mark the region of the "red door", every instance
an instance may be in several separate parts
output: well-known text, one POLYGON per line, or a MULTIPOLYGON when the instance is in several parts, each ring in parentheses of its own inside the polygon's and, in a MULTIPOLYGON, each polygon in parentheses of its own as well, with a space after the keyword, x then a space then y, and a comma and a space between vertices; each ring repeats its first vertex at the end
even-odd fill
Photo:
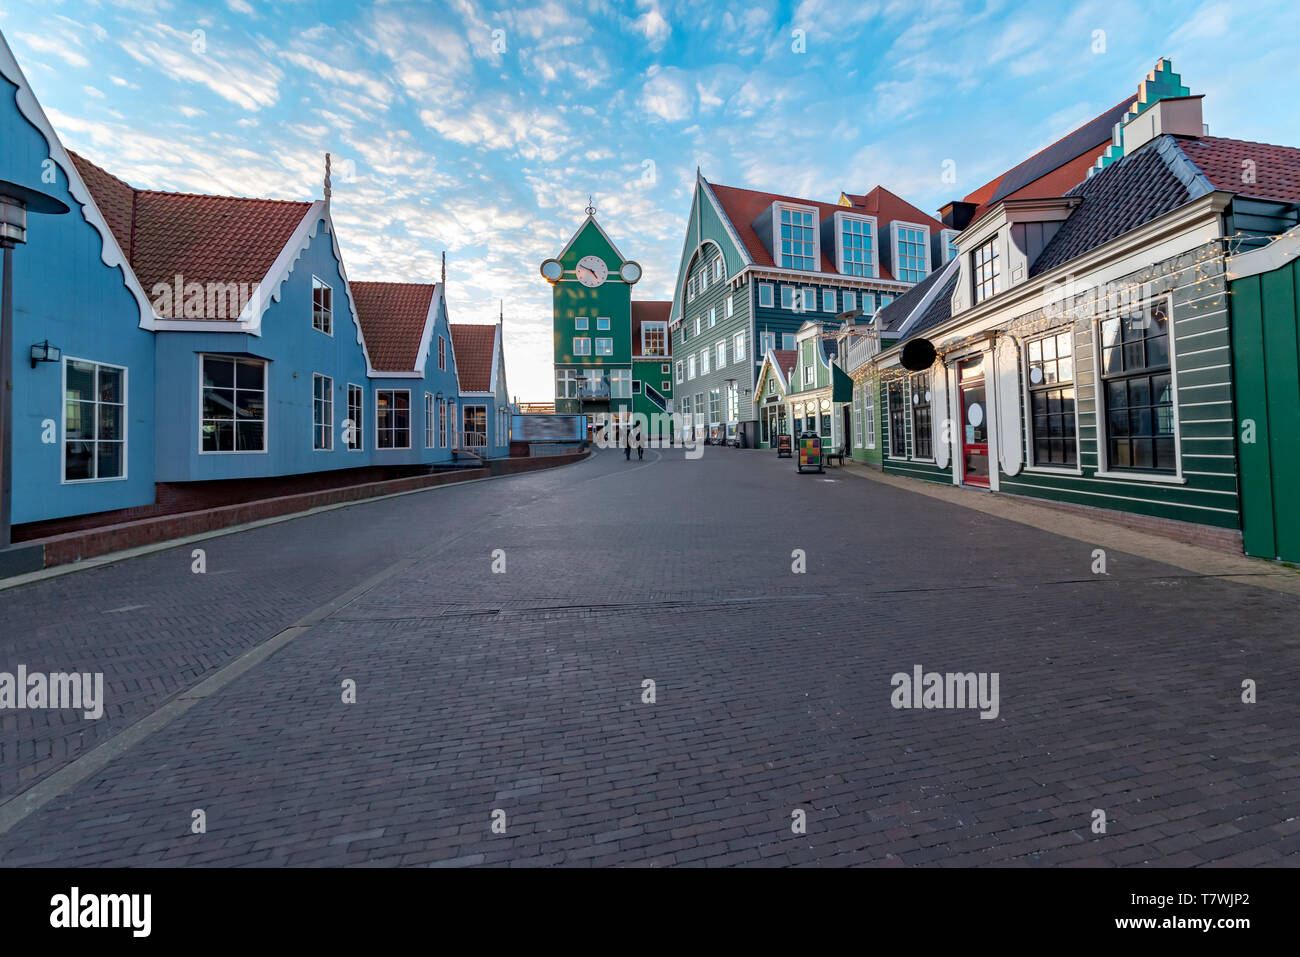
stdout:
POLYGON ((985 380, 981 358, 975 358, 961 363, 959 367, 959 385, 961 400, 961 438, 963 471, 962 484, 989 488, 988 429, 985 380))

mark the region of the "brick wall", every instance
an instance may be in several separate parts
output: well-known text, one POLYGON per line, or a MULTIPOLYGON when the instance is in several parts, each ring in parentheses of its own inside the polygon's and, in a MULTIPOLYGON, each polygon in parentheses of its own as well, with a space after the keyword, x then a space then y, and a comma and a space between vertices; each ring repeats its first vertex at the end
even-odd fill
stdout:
MULTIPOLYGON (((585 458, 589 453, 541 458, 514 458, 490 460, 485 467, 427 472, 398 478, 342 485, 179 512, 132 517, 104 524, 105 514, 78 517, 83 520, 100 520, 92 527, 83 527, 30 539, 31 543, 43 546, 45 568, 158 542, 163 542, 277 516, 292 514, 328 505, 365 500, 369 498, 491 476, 513 474, 564 465, 585 458)), ((212 490, 212 501, 217 501, 230 490, 212 490)), ((247 483, 220 483, 246 486, 242 494, 248 495, 247 483)), ((258 490, 277 487, 274 480, 258 490)), ((176 500, 195 501, 183 496, 176 500)), ((333 472, 336 479, 344 476, 333 472)))
POLYGON ((1030 500, 1035 504, 1082 516, 1125 526, 1133 529, 1163 536, 1178 541, 1237 555, 1243 554, 1243 540, 1240 530, 1213 527, 1175 520, 1070 503, 1059 502, 1035 497, 1030 500))

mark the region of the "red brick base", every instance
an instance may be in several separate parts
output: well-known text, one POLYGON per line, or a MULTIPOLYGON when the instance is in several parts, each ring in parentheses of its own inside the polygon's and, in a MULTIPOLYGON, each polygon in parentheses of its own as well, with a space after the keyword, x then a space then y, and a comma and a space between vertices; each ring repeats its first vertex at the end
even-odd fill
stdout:
MULTIPOLYGON (((401 478, 330 487, 184 512, 150 516, 29 539, 30 544, 43 546, 45 568, 158 542, 163 542, 268 518, 301 512, 327 505, 359 501, 380 496, 491 476, 513 474, 565 465, 587 457, 590 451, 579 454, 538 458, 514 458, 490 460, 485 467, 413 475, 401 478)), ((113 512, 97 516, 81 516, 81 520, 103 518, 113 512)), ((216 497, 228 492, 213 490, 216 497)), ((316 475, 299 478, 315 480, 316 475)))
POLYGON ((1216 527, 1083 505, 1053 501, 1031 496, 1017 496, 1035 504, 1161 536, 1174 540, 1236 555, 1241 555, 1245 552, 1241 530, 1216 527))

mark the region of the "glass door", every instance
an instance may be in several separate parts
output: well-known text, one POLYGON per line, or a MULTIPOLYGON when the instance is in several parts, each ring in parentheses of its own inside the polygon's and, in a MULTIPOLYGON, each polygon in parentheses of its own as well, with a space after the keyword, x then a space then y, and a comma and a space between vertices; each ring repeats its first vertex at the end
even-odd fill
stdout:
POLYGON ((982 356, 959 363, 959 382, 962 415, 961 446, 963 469, 962 478, 963 484, 985 488, 989 487, 988 433, 986 391, 982 356))

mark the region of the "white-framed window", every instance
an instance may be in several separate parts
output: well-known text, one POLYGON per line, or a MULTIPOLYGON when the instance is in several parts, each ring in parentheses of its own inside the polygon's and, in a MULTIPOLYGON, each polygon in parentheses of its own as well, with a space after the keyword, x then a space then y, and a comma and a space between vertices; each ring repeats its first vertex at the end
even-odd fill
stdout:
POLYGON ((376 389, 376 448, 381 449, 409 449, 411 445, 410 422, 410 389, 376 389))
POLYGON ((776 333, 764 332, 760 334, 760 346, 761 354, 765 355, 776 348, 776 333))
POLYGON ((843 311, 850 311, 857 308, 856 301, 856 293, 852 291, 845 291, 842 293, 843 311))
POLYGON ((879 308, 883 309, 894 301, 895 296, 881 293, 879 297, 879 308))
POLYGON ((726 342, 723 340, 716 343, 715 350, 715 369, 721 369, 726 366, 726 342))
POLYGON ((720 255, 714 262, 714 277, 715 281, 720 281, 723 277, 723 262, 720 255))
POLYGON ((688 380, 693 380, 696 376, 696 356, 692 354, 687 357, 687 376, 688 380))
POLYGON ((698 275, 698 283, 700 291, 703 292, 708 287, 708 267, 706 263, 698 275))
POLYGON ((744 331, 736 333, 733 337, 733 362, 739 362, 745 358, 745 348, 746 336, 744 331))
POLYGON ((577 397, 579 374, 578 370, 570 369, 559 369, 556 374, 556 399, 568 399, 577 397))
POLYGON ((708 394, 708 408, 709 424, 715 426, 721 423, 721 390, 717 389, 711 389, 708 394))
POLYGON ((446 341, 444 337, 440 335, 438 337, 438 366, 440 371, 445 371, 446 367, 446 341))
POLYGON ((473 405, 467 404, 462 407, 463 423, 463 448, 487 448, 487 414, 485 405, 473 405))
POLYGON ((716 307, 710 307, 708 315, 708 324, 710 328, 716 325, 717 317, 717 311, 716 307))
POLYGON ((774 300, 773 285, 769 283, 758 283, 759 303, 759 307, 772 308, 774 304, 774 300))
POLYGON ((1099 417, 1103 426, 1105 470, 1178 475, 1179 469, 1172 343, 1173 324, 1168 299, 1163 297, 1119 315, 1106 316, 1096 323, 1099 342, 1099 417))
POLYGON ((779 211, 780 233, 778 252, 778 264, 784 268, 812 270, 815 262, 815 214, 808 210, 781 207, 779 211))
POLYGON ((122 479, 126 477, 127 371, 125 367, 66 357, 63 364, 64 426, 62 453, 63 482, 68 483, 122 479))
POLYGON ((201 368, 200 395, 200 449, 202 453, 256 453, 266 451, 266 362, 259 360, 206 354, 200 356, 201 368))
POLYGON ((905 282, 917 283, 928 275, 929 248, 929 230, 925 227, 895 224, 895 247, 894 270, 895 278, 905 282))
POLYGON ((313 449, 329 451, 333 449, 333 378, 313 373, 313 449))
POLYGON ((793 350, 795 347, 795 335, 788 333, 782 335, 782 350, 793 350))
POLYGON ((822 290, 822 312, 836 313, 836 292, 833 290, 822 290))
POLYGON ((725 300, 725 316, 728 318, 732 317, 734 313, 734 295, 728 295, 725 300))
POLYGON ((632 394, 632 381, 630 369, 617 369, 611 371, 609 375, 610 385, 610 396, 614 399, 623 399, 630 398, 632 394))
MULTIPOLYGON (((1027 341, 1025 345, 1028 400, 1027 421, 1029 428, 1030 460, 1034 466, 1074 468, 1078 465, 1078 454, 1073 363, 1073 330, 1067 327, 1048 335, 1027 341)), ((1145 428, 1150 418, 1144 414, 1139 417, 1139 428, 1145 428)), ((1121 391, 1127 400, 1127 388, 1121 391)), ((1123 418, 1117 415, 1115 425, 1123 418)))
POLYGON ((436 425, 435 398, 433 394, 426 392, 424 396, 424 433, 425 449, 436 448, 436 425))
POLYGON ((795 288, 790 286, 781 286, 781 309, 793 310, 795 306, 795 288))
POLYGON ((642 382, 638 379, 632 379, 632 395, 638 395, 642 394, 642 382))
POLYGON ((874 297, 872 293, 868 292, 863 292, 861 298, 861 306, 862 312, 866 315, 874 315, 875 310, 874 297))
POLYGON ((362 387, 348 382, 347 389, 347 417, 344 423, 344 443, 348 451, 363 451, 364 391, 362 387))
POLYGON ((853 446, 856 448, 862 448, 862 386, 856 383, 853 390, 853 409, 852 413, 853 431, 854 435, 853 440, 853 446))
POLYGON ((688 278, 687 295, 687 302, 691 302, 695 298, 696 292, 696 276, 692 276, 688 278))
POLYGON ((598 356, 611 356, 613 352, 613 342, 612 338, 596 338, 595 343, 596 350, 595 353, 598 356))
POLYGON ((972 251, 971 258, 975 303, 977 304, 1000 292, 1000 267, 998 247, 999 236, 995 235, 972 251))
POLYGON ((661 374, 665 375, 669 375, 671 371, 671 363, 665 362, 661 364, 661 374))
POLYGON ((313 328, 327 335, 332 335, 332 288, 318 277, 312 276, 312 289, 313 305, 312 320, 313 328))
POLYGON ((675 378, 677 383, 683 382, 683 363, 681 360, 677 360, 675 364, 675 378))
POLYGON ((697 316, 694 321, 694 335, 699 336, 701 332, 702 326, 702 316, 697 316))
POLYGON ((909 388, 911 400, 912 435, 912 459, 934 459, 934 453, 932 437, 931 379, 929 371, 915 374, 910 377, 909 388))
POLYGON ((443 402, 438 405, 438 445, 443 448, 446 448, 448 443, 447 430, 447 403, 443 402))
POLYGON ((874 223, 870 220, 840 215, 839 236, 840 272, 848 275, 870 277, 875 276, 874 233, 874 223))
POLYGON ((457 409, 455 400, 449 400, 446 404, 449 427, 449 433, 448 440, 450 448, 459 448, 460 444, 457 419, 456 415, 457 409))
POLYGON ((817 290, 813 288, 805 288, 801 290, 802 298, 802 311, 807 312, 815 311, 817 306, 817 290))
POLYGON ((606 317, 597 317, 597 331, 610 331, 610 319, 606 317))
POLYGON ((865 449, 876 449, 876 431, 875 400, 876 386, 874 380, 868 379, 863 388, 863 432, 865 449))
POLYGON ((591 338, 585 337, 574 337, 573 342, 573 355, 578 356, 591 355, 591 338))
POLYGON ((667 327, 665 322, 644 322, 641 328, 641 354, 648 356, 662 356, 667 355, 667 327))
POLYGON ((575 331, 589 331, 589 321, 588 317, 575 317, 575 331))
POLYGON ((710 349, 707 347, 700 351, 700 369, 701 375, 707 375, 710 371, 710 349))
POLYGON ((815 366, 809 364, 804 367, 804 385, 810 385, 814 383, 815 373, 815 366))

